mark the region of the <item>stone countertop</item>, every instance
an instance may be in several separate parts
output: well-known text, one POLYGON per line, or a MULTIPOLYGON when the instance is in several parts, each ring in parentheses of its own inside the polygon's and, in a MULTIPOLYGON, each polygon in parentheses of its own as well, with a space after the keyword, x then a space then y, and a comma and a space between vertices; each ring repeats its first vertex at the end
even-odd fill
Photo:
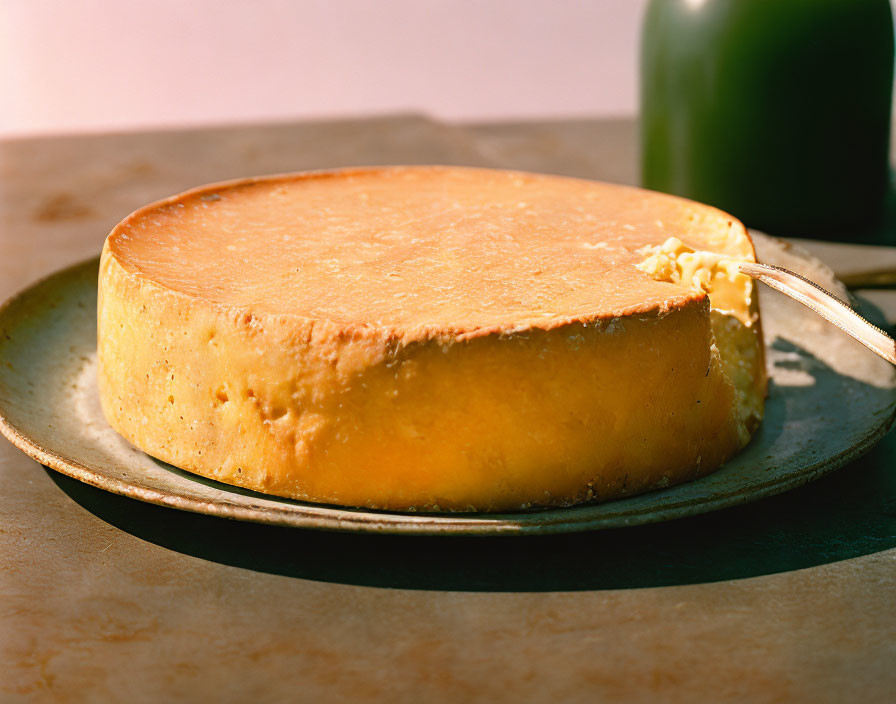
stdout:
MULTIPOLYGON (((806 487, 750 505, 674 522, 623 530, 542 538, 426 538, 329 534, 244 524, 152 506, 107 494, 43 468, 0 439, 0 701, 346 701, 617 701, 885 702, 896 686, 896 474, 892 470, 896 439, 892 433, 863 459, 806 487)), ((0 141, 0 298, 57 268, 98 253, 106 232, 127 212, 146 202, 203 182, 250 174, 362 163, 458 163, 507 166, 628 182, 636 178, 631 120, 450 127, 410 115, 367 120, 0 141)), ((896 320, 896 303, 890 290, 862 294, 896 320)))

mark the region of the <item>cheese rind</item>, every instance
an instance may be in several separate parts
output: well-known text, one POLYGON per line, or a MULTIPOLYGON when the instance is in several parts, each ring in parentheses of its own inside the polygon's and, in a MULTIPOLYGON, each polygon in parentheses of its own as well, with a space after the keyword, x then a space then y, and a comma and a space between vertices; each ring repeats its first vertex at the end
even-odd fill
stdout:
MULTIPOLYGON (((679 284, 655 281, 636 269, 641 249, 670 230, 709 217, 713 227, 696 230, 702 243, 751 247, 741 226, 717 211, 666 196, 604 184, 507 172, 441 168, 390 168, 271 178, 207 187, 141 210, 122 222, 107 239, 100 268, 99 379, 102 405, 111 425, 140 449, 183 469, 254 490, 317 502, 402 510, 505 510, 607 499, 695 478, 718 467, 747 441, 736 389, 723 357, 742 354, 717 348, 707 294, 679 284)), ((746 391, 760 406, 765 378, 752 367, 746 391)), ((762 360, 761 343, 754 328, 745 339, 750 353, 762 360)))

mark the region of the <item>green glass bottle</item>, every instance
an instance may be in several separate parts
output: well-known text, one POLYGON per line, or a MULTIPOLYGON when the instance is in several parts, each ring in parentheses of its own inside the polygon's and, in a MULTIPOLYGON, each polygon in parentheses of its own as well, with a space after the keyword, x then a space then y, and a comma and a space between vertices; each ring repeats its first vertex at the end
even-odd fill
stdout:
POLYGON ((889 0, 651 0, 642 33, 641 100, 642 181, 645 187, 689 197, 727 210, 751 226, 777 234, 850 239, 848 235, 872 226, 881 217, 889 183, 888 154, 893 68, 893 23, 889 0))

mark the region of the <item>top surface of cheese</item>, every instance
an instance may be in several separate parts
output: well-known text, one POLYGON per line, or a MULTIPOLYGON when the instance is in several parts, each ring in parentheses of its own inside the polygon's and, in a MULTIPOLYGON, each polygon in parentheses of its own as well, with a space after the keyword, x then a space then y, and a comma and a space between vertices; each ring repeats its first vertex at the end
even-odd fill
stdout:
POLYGON ((125 269, 175 292, 263 314, 288 315, 332 321, 348 329, 374 326, 414 337, 442 333, 467 334, 535 328, 549 329, 578 319, 583 321, 668 310, 705 296, 686 283, 658 282, 636 267, 645 258, 640 250, 674 235, 697 248, 753 259, 752 246, 741 224, 720 211, 678 198, 627 187, 566 178, 512 172, 446 167, 389 167, 272 177, 205 187, 141 209, 122 222, 109 237, 108 247, 125 269))

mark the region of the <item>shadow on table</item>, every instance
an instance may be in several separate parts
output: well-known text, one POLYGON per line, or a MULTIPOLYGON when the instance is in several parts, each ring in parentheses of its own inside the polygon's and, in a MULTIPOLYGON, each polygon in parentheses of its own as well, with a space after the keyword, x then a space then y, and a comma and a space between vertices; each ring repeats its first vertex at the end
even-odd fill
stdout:
POLYGON ((816 566, 896 547, 896 472, 891 465, 896 457, 896 433, 891 433, 861 460, 812 484, 756 503, 695 517, 646 526, 558 536, 468 538, 338 534, 244 523, 155 506, 105 492, 49 470, 52 480, 76 502, 104 520, 140 538, 178 552, 242 568, 312 580, 377 587, 471 591, 564 591, 653 587, 737 579, 816 566))

